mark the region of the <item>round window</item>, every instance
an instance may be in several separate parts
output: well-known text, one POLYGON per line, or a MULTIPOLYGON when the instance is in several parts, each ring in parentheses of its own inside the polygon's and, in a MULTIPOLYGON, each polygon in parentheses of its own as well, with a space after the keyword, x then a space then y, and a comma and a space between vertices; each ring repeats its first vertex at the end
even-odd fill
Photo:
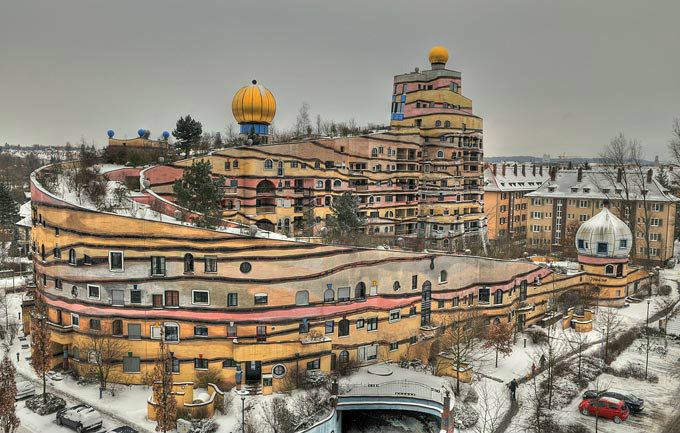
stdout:
POLYGON ((272 372, 273 376, 277 377, 278 378, 285 376, 286 372, 286 368, 283 364, 278 364, 273 367, 272 372))
POLYGON ((252 267, 252 265, 248 262, 242 262, 240 265, 240 271, 243 273, 248 273, 251 271, 252 267))

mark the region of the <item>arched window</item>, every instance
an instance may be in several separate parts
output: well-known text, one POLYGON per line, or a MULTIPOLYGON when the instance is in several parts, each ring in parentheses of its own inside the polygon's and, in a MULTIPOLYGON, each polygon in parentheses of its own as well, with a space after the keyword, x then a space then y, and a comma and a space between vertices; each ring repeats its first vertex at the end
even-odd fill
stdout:
POLYGON ((502 304, 503 302, 503 293, 501 289, 495 291, 494 294, 494 304, 502 304))
POLYGON ((264 169, 267 170, 272 170, 273 168, 273 161, 270 159, 266 159, 264 162, 264 169))
POLYGON ((440 272, 439 283, 448 281, 448 275, 446 270, 443 270, 440 272))
POLYGON ((325 290, 324 295, 324 302, 333 302, 335 297, 335 294, 333 290, 333 289, 328 288, 330 289, 325 290))
POLYGON ((366 286, 363 282, 359 282, 355 287, 355 298, 361 300, 366 298, 366 286))
POLYGON ((437 155, 438 158, 443 158, 444 156, 444 151, 442 150, 438 150, 437 155))
POLYGON ((238 160, 233 160, 232 165, 233 168, 238 168, 238 160))
POLYGON ((344 318, 338 322, 338 336, 342 337, 343 336, 347 336, 349 335, 350 321, 344 318))
POLYGON ((435 121, 435 127, 441 127, 442 123, 440 120, 436 120, 438 121, 435 121))
POLYGON ((69 248, 69 264, 75 265, 77 261, 76 253, 75 249, 71 248, 70 250, 69 248))
POLYGON ((393 286, 393 290, 396 291, 400 290, 401 287, 399 281, 394 281, 393 286))
POLYGON ((614 266, 610 264, 609 264, 605 266, 605 274, 609 275, 613 275, 614 273, 614 266))
POLYGON ((340 188, 342 184, 340 180, 335 180, 333 184, 333 187, 336 188, 340 188))
POLYGON ((338 360, 341 363, 348 363, 349 361, 349 352, 345 350, 344 350, 339 353, 338 360))
POLYGON ((444 124, 446 128, 450 128, 451 126, 451 122, 447 120, 444 124))
POLYGON ((117 336, 122 336, 123 334, 123 324, 122 320, 117 319, 112 322, 112 335, 117 336))
POLYGON ((184 255, 184 273, 193 273, 194 271, 194 258, 192 254, 188 253, 184 255))
POLYGON ((308 291, 304 290, 303 291, 299 291, 296 293, 295 300, 295 304, 298 305, 308 305, 309 301, 309 295, 308 291))

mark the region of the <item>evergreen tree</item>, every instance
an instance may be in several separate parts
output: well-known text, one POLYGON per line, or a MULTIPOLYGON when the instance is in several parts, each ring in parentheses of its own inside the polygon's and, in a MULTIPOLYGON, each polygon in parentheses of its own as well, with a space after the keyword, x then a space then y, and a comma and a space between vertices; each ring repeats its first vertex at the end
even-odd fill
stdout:
POLYGON ((365 222, 364 218, 359 215, 358 210, 358 200, 351 192, 347 191, 335 199, 331 206, 331 216, 328 221, 329 236, 335 241, 346 242, 352 239, 352 237, 360 232, 365 222))
POLYGON ((15 379, 15 369, 6 352, 0 367, 0 428, 3 433, 12 433, 18 428, 20 421, 16 414, 16 401, 17 389, 15 379))
POLYGON ((185 158, 189 158, 191 147, 198 142, 202 134, 202 125, 199 121, 192 119, 190 115, 185 116, 187 117, 180 117, 177 122, 175 130, 173 130, 172 135, 177 138, 177 147, 184 150, 185 158))
POLYGON ((30 363, 37 375, 42 378, 43 384, 43 402, 46 402, 46 374, 51 368, 52 353, 51 352, 50 330, 47 322, 48 318, 48 312, 47 307, 41 293, 37 290, 34 294, 35 302, 31 317, 30 329, 31 339, 31 358, 30 363))
POLYGON ((12 196, 12 192, 5 183, 0 183, 0 228, 4 236, 2 237, 6 238, 8 234, 13 233, 14 225, 20 219, 18 211, 18 205, 12 196))
POLYGON ((182 179, 175 181, 173 188, 179 205, 188 209, 202 214, 203 215, 194 222, 201 227, 215 227, 218 223, 221 216, 221 206, 220 202, 224 194, 225 180, 223 176, 218 176, 214 178, 211 173, 212 166, 209 161, 199 160, 201 161, 194 161, 191 166, 184 169, 182 179))

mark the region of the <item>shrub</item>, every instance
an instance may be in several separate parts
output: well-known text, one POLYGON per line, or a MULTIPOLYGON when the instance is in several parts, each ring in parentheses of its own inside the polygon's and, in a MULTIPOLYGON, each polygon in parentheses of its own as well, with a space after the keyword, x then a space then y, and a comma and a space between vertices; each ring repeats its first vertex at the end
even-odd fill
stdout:
POLYGON ((221 369, 214 367, 212 367, 207 370, 197 373, 196 376, 195 386, 202 388, 206 388, 209 383, 215 384, 221 389, 225 388, 221 369))
POLYGON ((671 294, 672 290, 671 286, 669 285, 663 285, 658 288, 658 294, 663 296, 667 296, 671 294))
POLYGON ((360 367, 360 364, 357 359, 351 358, 344 362, 338 362, 336 370, 337 374, 342 377, 350 375, 360 367))
POLYGON ((45 393, 45 401, 43 401, 43 394, 38 394, 26 400, 26 407, 37 414, 42 416, 54 413, 62 409, 66 406, 64 399, 49 393, 45 393))
POLYGON ((548 337, 546 333, 543 329, 537 328, 530 328, 526 332, 530 337, 533 344, 537 344, 541 345, 547 343, 548 337))
POLYGON ((604 360, 608 365, 614 360, 624 351, 631 346, 634 341, 639 337, 640 333, 640 328, 631 328, 622 333, 617 337, 613 339, 609 342, 608 349, 608 359, 604 360))

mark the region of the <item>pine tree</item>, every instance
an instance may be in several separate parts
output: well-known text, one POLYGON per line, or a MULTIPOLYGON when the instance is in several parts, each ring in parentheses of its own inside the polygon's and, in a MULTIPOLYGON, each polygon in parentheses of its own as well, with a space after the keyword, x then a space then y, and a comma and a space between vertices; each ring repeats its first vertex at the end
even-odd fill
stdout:
POLYGON ((12 196, 12 192, 5 183, 0 183, 0 228, 5 238, 6 238, 8 234, 13 233, 14 225, 20 219, 18 211, 18 205, 12 196))
POLYGON ((177 415, 176 399, 172 393, 173 383, 173 376, 171 370, 171 358, 162 337, 159 344, 159 353, 154 367, 153 382, 152 388, 153 392, 153 400, 156 404, 155 409, 157 426, 155 431, 161 431, 164 433, 175 428, 177 415))
POLYGON ((51 351, 50 330, 48 326, 48 313, 47 306, 41 294, 36 292, 34 295, 35 301, 34 308, 32 312, 30 331, 31 337, 31 358, 30 363, 37 375, 42 378, 43 384, 43 401, 46 402, 46 374, 51 368, 52 355, 51 351))
POLYGON ((328 221, 329 234, 333 240, 344 242, 350 239, 355 235, 360 232, 365 222, 364 218, 359 215, 358 210, 358 200, 352 193, 347 191, 335 199, 331 206, 331 210, 332 214, 328 221))
POLYGON ((177 147, 184 150, 185 158, 189 158, 192 145, 196 144, 199 140, 202 134, 202 125, 199 121, 192 119, 190 115, 185 116, 187 117, 180 117, 177 122, 175 130, 173 130, 172 135, 178 139, 177 147))
POLYGON ((16 414, 16 409, 15 405, 16 401, 17 389, 15 381, 15 369, 6 352, 0 367, 0 427, 3 433, 12 433, 18 428, 20 421, 16 414))
POLYGON ((201 227, 215 227, 221 217, 221 200, 224 194, 225 180, 223 176, 212 177, 212 164, 208 161, 201 160, 199 161, 194 161, 191 166, 184 169, 182 179, 175 181, 173 188, 176 195, 177 203, 181 206, 191 210, 202 214, 203 215, 194 222, 201 227))

